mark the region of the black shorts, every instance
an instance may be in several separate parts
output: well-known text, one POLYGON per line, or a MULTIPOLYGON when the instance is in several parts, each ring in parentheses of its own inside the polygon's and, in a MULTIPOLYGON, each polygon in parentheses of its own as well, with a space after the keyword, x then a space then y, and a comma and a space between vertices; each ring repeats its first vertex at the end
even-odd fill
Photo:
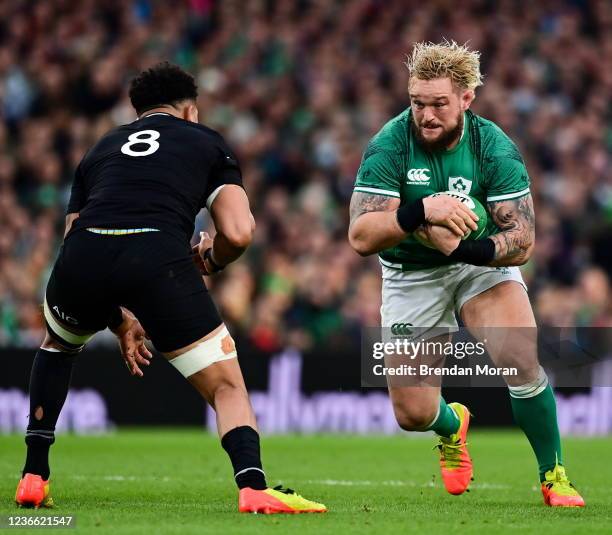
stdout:
POLYGON ((163 232, 147 232, 117 236, 96 234, 84 229, 69 234, 61 248, 46 289, 45 315, 51 334, 74 347, 82 345, 72 336, 65 337, 66 332, 84 336, 105 329, 113 313, 120 304, 132 311, 141 323, 157 350, 164 352, 173 351, 193 343, 212 331, 223 322, 192 259, 189 244, 163 232))

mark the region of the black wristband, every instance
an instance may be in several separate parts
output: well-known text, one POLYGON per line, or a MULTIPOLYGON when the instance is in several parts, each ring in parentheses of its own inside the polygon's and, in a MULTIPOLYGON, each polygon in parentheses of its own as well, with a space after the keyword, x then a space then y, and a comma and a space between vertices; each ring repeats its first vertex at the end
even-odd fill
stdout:
POLYGON ((460 241, 459 245, 449 256, 449 258, 469 264, 481 266, 489 263, 494 259, 495 251, 495 243, 489 238, 471 241, 469 240, 464 240, 460 241))
POLYGON ((396 213, 397 221, 400 227, 404 232, 409 233, 414 232, 421 224, 425 223, 425 213, 423 199, 421 198, 410 204, 401 206, 397 209, 396 213))
POLYGON ((203 258, 207 260, 213 268, 215 273, 223 270, 225 266, 222 266, 218 264, 213 260, 212 255, 212 247, 211 247, 207 249, 206 250, 203 255, 203 258))
POLYGON ((121 309, 118 305, 110 314, 107 320, 107 326, 111 331, 115 331, 123 322, 123 314, 121 309))

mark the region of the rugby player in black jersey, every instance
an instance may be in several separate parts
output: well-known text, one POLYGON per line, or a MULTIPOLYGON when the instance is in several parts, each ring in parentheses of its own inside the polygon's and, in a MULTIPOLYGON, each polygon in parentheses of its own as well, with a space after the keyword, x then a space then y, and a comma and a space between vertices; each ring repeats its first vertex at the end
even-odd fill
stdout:
POLYGON ((44 308, 47 334, 34 360, 30 381, 30 413, 26 437, 27 457, 15 499, 20 506, 51 506, 48 455, 58 417, 67 395, 75 356, 95 333, 108 327, 119 337, 123 355, 133 375, 143 375, 139 365, 147 365, 151 356, 144 343, 145 331, 154 345, 215 410, 221 443, 230 457, 239 491, 239 511, 270 513, 325 512, 326 506, 303 498, 289 489, 267 487, 261 462, 259 436, 233 342, 208 293, 202 275, 213 275, 238 258, 250 244, 255 225, 244 189, 238 162, 220 134, 198 123, 197 90, 193 77, 172 64, 162 63, 141 73, 131 83, 129 96, 139 118, 106 134, 84 157, 76 171, 67 213, 65 238, 47 287, 44 308), (196 214, 204 207, 208 208, 217 232, 212 240, 205 234, 197 246, 190 248, 196 214))

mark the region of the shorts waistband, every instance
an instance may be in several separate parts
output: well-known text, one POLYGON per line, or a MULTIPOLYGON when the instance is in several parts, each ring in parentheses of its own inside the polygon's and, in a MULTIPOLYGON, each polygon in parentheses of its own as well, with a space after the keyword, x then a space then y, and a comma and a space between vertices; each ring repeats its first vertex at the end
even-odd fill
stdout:
POLYGON ((443 268, 458 268, 462 264, 458 262, 454 262, 445 264, 441 264, 436 266, 428 266, 416 267, 408 265, 409 264, 395 263, 391 262, 384 259, 379 256, 378 260, 383 269, 387 268, 401 273, 433 272, 434 271, 443 268))
POLYGON ((110 229, 102 228, 90 227, 85 229, 93 233, 105 235, 110 235, 117 236, 135 234, 149 232, 159 232, 159 229, 151 228, 122 229, 110 229))

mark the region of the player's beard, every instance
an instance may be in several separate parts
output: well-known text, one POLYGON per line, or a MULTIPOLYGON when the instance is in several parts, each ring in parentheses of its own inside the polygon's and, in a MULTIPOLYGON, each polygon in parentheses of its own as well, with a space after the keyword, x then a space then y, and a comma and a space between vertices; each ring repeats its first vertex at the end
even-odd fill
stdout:
POLYGON ((456 126, 449 130, 445 130, 438 138, 433 141, 428 140, 422 135, 421 128, 416 123, 413 116, 411 127, 418 142, 427 150, 432 152, 435 151, 446 150, 454 141, 458 140, 462 133, 463 129, 464 120, 462 111, 458 116, 456 126))

